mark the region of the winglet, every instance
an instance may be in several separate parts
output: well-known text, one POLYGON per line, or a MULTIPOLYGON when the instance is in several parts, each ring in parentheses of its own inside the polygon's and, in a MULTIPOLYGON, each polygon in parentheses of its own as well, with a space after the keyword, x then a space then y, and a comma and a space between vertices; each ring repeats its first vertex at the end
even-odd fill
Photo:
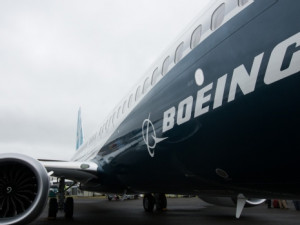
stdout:
POLYGON ((81 113, 81 108, 79 108, 78 113, 77 127, 77 131, 76 146, 76 150, 82 145, 83 141, 83 132, 82 128, 81 113))

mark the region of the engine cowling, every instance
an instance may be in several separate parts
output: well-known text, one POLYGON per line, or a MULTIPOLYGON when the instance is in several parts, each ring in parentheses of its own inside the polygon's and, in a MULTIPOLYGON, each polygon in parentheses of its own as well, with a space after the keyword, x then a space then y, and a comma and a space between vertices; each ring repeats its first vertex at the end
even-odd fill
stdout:
MULTIPOLYGON (((236 198, 226 197, 207 197, 199 196, 202 200, 208 203, 209 203, 220 206, 231 207, 236 207, 237 203, 237 199, 236 198)), ((246 200, 246 204, 245 207, 251 207, 259 205, 265 202, 266 199, 264 199, 250 198, 246 200)))
POLYGON ((0 225, 17 224, 27 224, 39 216, 43 210, 48 200, 49 183, 49 177, 45 168, 39 161, 25 155, 17 154, 11 153, 13 154, 0 154, 0 225))

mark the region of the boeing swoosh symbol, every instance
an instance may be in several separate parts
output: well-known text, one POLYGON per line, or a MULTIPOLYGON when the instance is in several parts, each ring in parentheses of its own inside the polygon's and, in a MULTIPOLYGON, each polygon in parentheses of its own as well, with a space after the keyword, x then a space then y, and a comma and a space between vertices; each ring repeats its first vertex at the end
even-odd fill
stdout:
POLYGON ((150 113, 148 119, 145 119, 143 123, 142 128, 143 138, 146 145, 149 153, 151 157, 154 157, 155 153, 155 151, 154 150, 157 144, 167 139, 169 137, 163 138, 157 138, 155 128, 151 120, 150 119, 150 113), (153 135, 152 133, 151 136, 154 142, 153 144, 150 143, 149 136, 151 131, 149 128, 151 127, 153 131, 153 135))
POLYGON ((157 144, 163 141, 169 137, 163 138, 158 138, 152 135, 151 135, 155 142, 157 144))

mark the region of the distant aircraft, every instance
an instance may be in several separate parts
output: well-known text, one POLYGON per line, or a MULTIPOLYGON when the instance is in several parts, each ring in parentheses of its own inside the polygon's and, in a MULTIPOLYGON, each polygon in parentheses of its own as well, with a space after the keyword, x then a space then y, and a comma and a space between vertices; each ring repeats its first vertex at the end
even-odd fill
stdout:
MULTIPOLYGON (((143 204, 145 211, 161 210, 167 206, 165 193, 197 195, 210 203, 236 206, 236 217, 239 218, 244 207, 262 203, 267 198, 300 199, 299 149, 300 127, 300 1, 270 0, 217 0, 212 3, 191 25, 168 51, 158 59, 144 77, 113 111, 94 135, 82 143, 81 121, 78 125, 78 149, 70 162, 52 161, 39 161, 20 154, 0 154, 0 224, 25 224, 35 219, 42 211, 48 199, 49 179, 50 174, 61 178, 61 187, 65 178, 79 182, 82 190, 106 193, 144 194, 143 204)), ((70 218, 73 214, 73 199, 67 197, 65 205, 66 216, 70 218)), ((55 217, 59 203, 55 199, 50 201, 49 215, 55 217)))

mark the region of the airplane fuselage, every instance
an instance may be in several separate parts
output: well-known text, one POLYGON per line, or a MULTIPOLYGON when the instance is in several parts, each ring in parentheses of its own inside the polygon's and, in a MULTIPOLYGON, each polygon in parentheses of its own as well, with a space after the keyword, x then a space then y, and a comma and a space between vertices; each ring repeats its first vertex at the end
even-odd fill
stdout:
POLYGON ((53 175, 60 178, 59 184, 60 188, 59 203, 55 197, 49 201, 48 217, 55 218, 58 210, 58 202, 68 218, 73 216, 73 199, 68 197, 64 203, 64 178, 80 182, 81 189, 105 193, 144 193, 143 204, 145 212, 152 212, 155 206, 157 211, 163 211, 167 206, 166 193, 175 194, 192 194, 197 195, 207 202, 224 206, 236 206, 236 218, 239 218, 244 207, 258 205, 264 202, 266 198, 300 199, 299 147, 300 107, 300 16, 300 1, 268 0, 215 0, 179 38, 176 43, 159 58, 136 86, 117 106, 93 136, 83 143, 80 110, 78 116, 76 151, 71 161, 37 160, 25 155, 14 153, 0 154, 0 224, 27 224, 39 216, 48 200, 49 176, 53 175))
POLYGON ((216 193, 220 196, 236 195, 240 193, 255 197, 278 196, 289 198, 300 197, 300 175, 298 171, 299 152, 300 98, 299 92, 300 82, 300 28, 297 24, 300 19, 299 9, 300 3, 295 1, 291 2, 267 0, 269 1, 255 1, 243 11, 228 21, 197 46, 167 73, 142 99, 118 126, 100 150, 94 160, 100 165, 99 176, 100 187, 95 180, 82 187, 88 190, 148 193, 182 193, 205 194, 216 193))

